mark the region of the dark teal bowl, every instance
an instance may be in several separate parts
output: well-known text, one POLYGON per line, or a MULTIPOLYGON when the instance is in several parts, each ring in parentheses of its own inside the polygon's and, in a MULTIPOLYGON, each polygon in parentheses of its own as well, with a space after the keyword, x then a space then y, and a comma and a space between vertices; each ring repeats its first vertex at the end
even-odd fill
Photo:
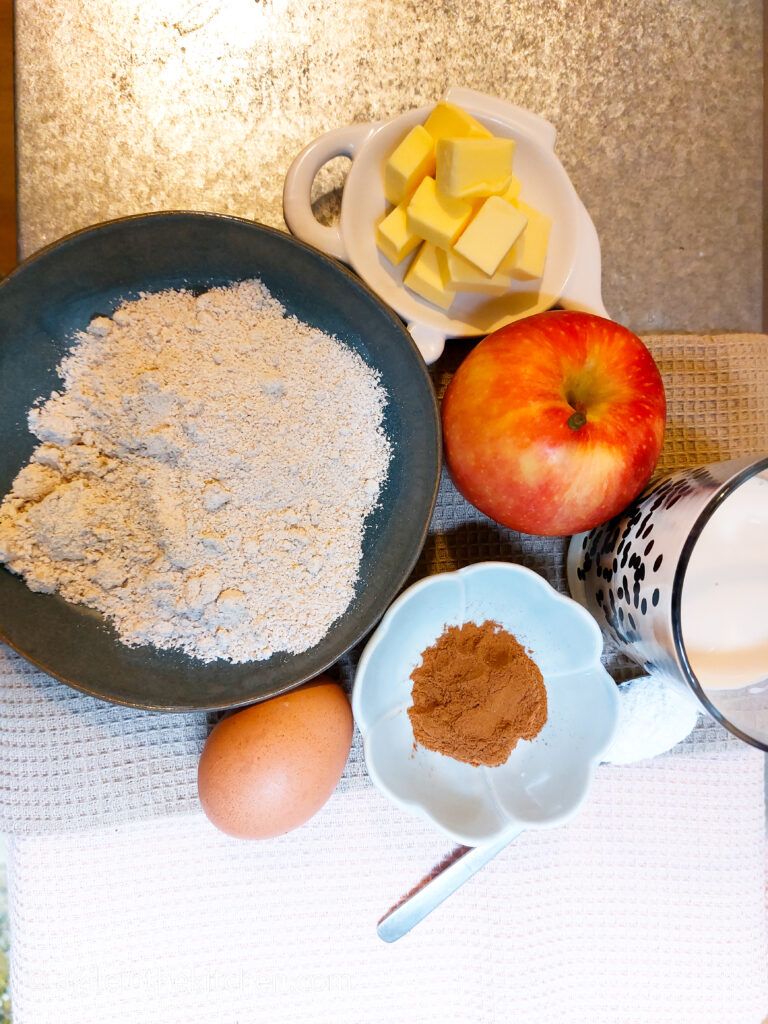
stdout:
POLYGON ((394 451, 379 506, 366 521, 360 576, 354 600, 318 645, 298 655, 277 654, 268 660, 237 665, 221 661, 206 664, 180 653, 122 645, 112 627, 94 612, 51 595, 32 593, 21 579, 0 566, 0 637, 29 661, 69 685, 103 699, 139 707, 172 710, 229 708, 261 699, 292 688, 327 668, 372 628, 406 580, 422 548, 436 496, 441 460, 439 415, 435 395, 424 362, 401 323, 364 283, 336 262, 288 235, 242 219, 190 212, 169 212, 115 220, 68 236, 30 258, 0 283, 0 491, 3 496, 37 443, 27 428, 27 412, 37 399, 46 398, 60 384, 56 369, 76 330, 84 328, 95 314, 109 315, 124 299, 168 288, 202 289, 258 276, 288 312, 345 342, 378 372, 389 397, 384 423, 394 451))

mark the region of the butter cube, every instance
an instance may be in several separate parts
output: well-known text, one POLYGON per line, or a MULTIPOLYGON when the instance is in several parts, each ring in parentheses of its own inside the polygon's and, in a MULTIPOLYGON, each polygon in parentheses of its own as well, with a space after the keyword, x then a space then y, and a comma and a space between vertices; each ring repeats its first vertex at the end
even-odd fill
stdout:
POLYGON ((404 284, 423 298, 445 310, 451 305, 455 295, 449 284, 445 262, 439 249, 429 242, 425 242, 415 257, 404 278, 404 284))
POLYGON ((376 233, 376 244, 380 251, 394 264, 398 264, 422 243, 422 238, 408 231, 406 223, 406 207, 407 203, 404 201, 395 207, 378 223, 376 233))
POLYGON ((437 104, 424 123, 424 128, 436 140, 442 137, 469 137, 488 138, 492 137, 491 133, 477 120, 458 106, 447 101, 443 101, 437 104))
POLYGON ((472 198, 500 194, 510 186, 513 175, 513 160, 515 145, 514 140, 499 138, 439 138, 436 144, 436 179, 438 188, 443 194, 457 198, 472 198))
POLYGON ((496 272, 502 260, 520 235, 527 223, 526 215, 510 203, 498 196, 491 196, 484 203, 469 225, 455 244, 455 251, 489 276, 496 272))
POLYGON ((500 194, 501 198, 511 202, 519 197, 521 190, 521 183, 517 177, 513 175, 510 183, 504 191, 500 194))
POLYGON ((437 252, 446 262, 449 284, 454 290, 486 294, 490 296, 502 295, 509 291, 512 285, 512 277, 499 271, 490 277, 451 248, 444 253, 437 252))
POLYGON ((384 171, 384 187, 386 198, 396 206, 404 199, 409 198, 425 175, 434 175, 435 163, 434 138, 420 125, 416 125, 409 132, 387 160, 384 171))
POLYGON ((419 185, 406 208, 406 218, 407 230, 419 236, 441 248, 446 249, 454 242, 471 218, 473 211, 472 205, 467 201, 441 195, 437 189, 435 179, 428 176, 419 185))
POLYGON ((504 258, 500 269, 518 280, 529 280, 542 277, 544 269, 551 226, 551 218, 536 210, 518 198, 511 204, 527 217, 527 226, 504 258))

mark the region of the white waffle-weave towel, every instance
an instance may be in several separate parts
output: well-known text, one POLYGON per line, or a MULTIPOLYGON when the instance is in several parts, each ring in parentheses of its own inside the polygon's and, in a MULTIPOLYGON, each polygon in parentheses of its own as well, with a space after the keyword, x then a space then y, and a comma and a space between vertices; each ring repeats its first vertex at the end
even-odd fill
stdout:
POLYGON ((451 849, 431 827, 394 809, 374 790, 362 787, 338 793, 308 826, 277 840, 257 844, 232 840, 216 831, 198 814, 43 837, 17 837, 11 842, 12 984, 15 1024, 210 1024, 252 1024, 282 1022, 465 1024, 761 1024, 768 1009, 768 942, 766 937, 763 759, 744 747, 741 753, 664 757, 628 767, 602 766, 589 801, 577 818, 558 830, 525 833, 405 938, 390 947, 376 938, 375 921, 451 849))

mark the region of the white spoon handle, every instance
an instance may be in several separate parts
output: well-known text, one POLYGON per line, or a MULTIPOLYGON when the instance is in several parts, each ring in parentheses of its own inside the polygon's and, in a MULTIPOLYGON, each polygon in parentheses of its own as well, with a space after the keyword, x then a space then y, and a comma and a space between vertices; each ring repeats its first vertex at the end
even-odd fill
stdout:
POLYGON ((403 936, 428 915, 519 835, 524 830, 516 829, 505 833, 493 843, 471 848, 432 879, 426 882, 402 903, 382 918, 377 927, 377 935, 386 942, 394 942, 403 936))

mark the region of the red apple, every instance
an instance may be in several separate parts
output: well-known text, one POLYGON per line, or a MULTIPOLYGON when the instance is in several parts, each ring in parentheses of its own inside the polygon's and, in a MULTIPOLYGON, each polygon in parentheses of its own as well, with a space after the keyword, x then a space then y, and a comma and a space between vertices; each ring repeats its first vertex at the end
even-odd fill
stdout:
POLYGON ((463 361, 448 387, 442 405, 445 458, 455 485, 469 502, 499 523, 522 532, 541 535, 567 535, 590 529, 621 512, 649 481, 661 450, 665 421, 665 394, 659 370, 644 343, 626 328, 608 319, 580 312, 554 311, 537 314, 499 329, 480 342, 463 361))

